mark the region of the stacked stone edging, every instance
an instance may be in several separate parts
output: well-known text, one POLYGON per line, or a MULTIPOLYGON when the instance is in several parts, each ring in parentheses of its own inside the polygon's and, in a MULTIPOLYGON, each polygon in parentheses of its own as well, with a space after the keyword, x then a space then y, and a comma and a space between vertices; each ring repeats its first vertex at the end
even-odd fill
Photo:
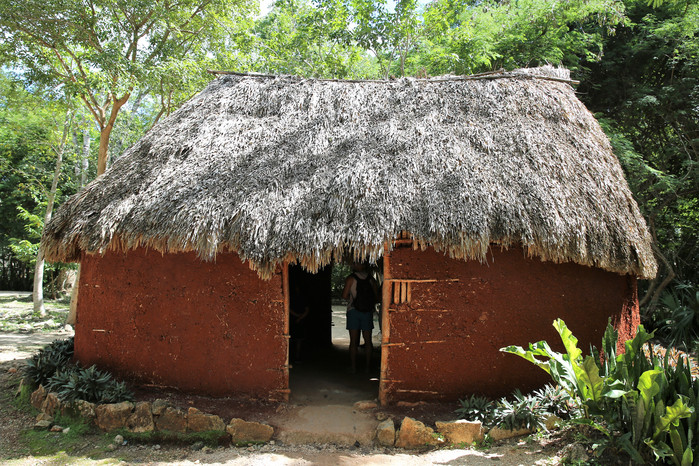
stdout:
POLYGON ((218 431, 222 434, 231 436, 233 443, 265 443, 271 440, 274 433, 274 427, 261 423, 244 421, 233 417, 228 426, 219 416, 202 412, 191 406, 186 412, 170 405, 167 401, 160 399, 151 402, 125 402, 110 404, 96 404, 81 400, 70 403, 61 402, 56 393, 49 393, 41 386, 31 394, 30 403, 40 411, 35 428, 50 429, 53 425, 53 416, 59 414, 79 416, 94 424, 103 431, 111 431, 121 429, 137 433, 157 431, 165 431, 181 433, 194 433, 208 431, 218 431))
MULTIPOLYGON (((105 432, 122 429, 136 433, 162 431, 181 433, 194 433, 208 431, 216 431, 228 436, 234 444, 258 443, 270 442, 274 434, 274 428, 267 424, 247 421, 233 417, 227 425, 219 416, 202 412, 192 406, 186 411, 170 405, 166 400, 159 399, 152 402, 125 402, 110 404, 96 404, 81 400, 70 403, 61 402, 56 393, 48 393, 41 384, 30 396, 31 405, 42 412, 37 417, 36 429, 54 429, 53 418, 57 413, 82 417, 105 432)), ((377 444, 386 447, 396 447, 406 449, 425 449, 444 445, 455 446, 464 446, 482 442, 487 432, 496 441, 532 433, 531 429, 508 430, 495 427, 488 431, 477 421, 458 420, 454 421, 436 421, 435 430, 410 417, 404 417, 397 430, 394 420, 383 415, 374 435, 377 444)), ((354 407, 363 410, 377 409, 376 402, 358 402, 354 407)))

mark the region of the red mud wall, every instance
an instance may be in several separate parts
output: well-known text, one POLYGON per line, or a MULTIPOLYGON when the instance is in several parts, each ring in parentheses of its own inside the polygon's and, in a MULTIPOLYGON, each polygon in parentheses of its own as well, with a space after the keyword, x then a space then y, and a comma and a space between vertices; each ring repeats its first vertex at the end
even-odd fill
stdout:
POLYGON ((75 353, 78 360, 85 365, 96 364, 122 377, 159 385, 178 387, 183 390, 212 395, 244 394, 260 398, 283 399, 289 387, 286 365, 288 347, 284 332, 285 317, 281 273, 267 281, 262 280, 233 253, 219 254, 215 262, 203 262, 193 253, 165 254, 138 248, 126 253, 109 252, 104 256, 85 255, 81 263, 81 269, 75 340, 75 353))
POLYGON ((559 264, 526 258, 521 249, 494 250, 486 265, 476 261, 453 260, 431 249, 423 252, 401 247, 390 253, 385 276, 389 306, 389 330, 383 337, 382 401, 435 399, 454 400, 470 394, 479 394, 495 397, 509 395, 516 388, 527 391, 551 381, 545 372, 517 356, 499 352, 500 348, 510 345, 526 346, 530 342, 546 340, 558 351, 564 350, 551 322, 561 317, 579 340, 579 346, 587 355, 591 343, 599 347, 609 316, 624 338, 632 337, 639 320, 635 278, 569 263, 559 264))

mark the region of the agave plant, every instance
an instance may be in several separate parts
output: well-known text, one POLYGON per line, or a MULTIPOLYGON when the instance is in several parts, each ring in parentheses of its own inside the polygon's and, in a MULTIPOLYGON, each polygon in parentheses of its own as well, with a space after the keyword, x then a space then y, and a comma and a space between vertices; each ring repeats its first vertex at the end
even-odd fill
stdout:
POLYGON ((71 363, 73 356, 74 342, 73 338, 62 340, 56 340, 39 351, 26 363, 24 371, 26 376, 30 379, 37 385, 46 385, 51 377, 58 371, 62 369, 71 363))
POLYGON ((525 395, 519 390, 515 390, 512 401, 505 398, 500 399, 497 403, 497 408, 494 420, 494 424, 501 428, 514 430, 522 428, 533 429, 541 429, 545 428, 545 421, 548 416, 548 414, 536 397, 531 394, 525 395))
POLYGON ((455 412, 460 418, 472 421, 480 421, 484 424, 490 424, 495 416, 496 404, 492 401, 485 397, 472 395, 470 397, 459 401, 461 407, 455 410, 455 412))

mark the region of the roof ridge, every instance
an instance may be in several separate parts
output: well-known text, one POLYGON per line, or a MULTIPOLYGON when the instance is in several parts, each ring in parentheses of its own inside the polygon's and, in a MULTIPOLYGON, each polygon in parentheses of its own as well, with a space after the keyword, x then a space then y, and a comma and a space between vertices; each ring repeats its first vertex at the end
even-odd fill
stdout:
POLYGON ((392 79, 350 79, 328 78, 308 78, 297 75, 271 74, 252 72, 243 72, 220 70, 209 70, 207 72, 214 75, 231 75, 245 77, 276 79, 287 79, 301 81, 339 82, 348 83, 389 83, 406 79, 434 83, 454 81, 464 81, 498 79, 508 79, 517 78, 547 80, 566 83, 572 85, 578 85, 581 81, 570 79, 562 78, 551 76, 526 73, 519 70, 507 71, 502 69, 471 75, 445 75, 425 78, 411 77, 404 77, 392 79))

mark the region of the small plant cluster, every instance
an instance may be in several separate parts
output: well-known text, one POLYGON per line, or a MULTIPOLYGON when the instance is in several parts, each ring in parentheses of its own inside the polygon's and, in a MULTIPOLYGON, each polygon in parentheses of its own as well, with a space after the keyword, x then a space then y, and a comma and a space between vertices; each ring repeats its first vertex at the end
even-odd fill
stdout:
POLYGON ((35 354, 28 362, 25 368, 25 375, 36 385, 42 385, 48 390, 56 393, 63 402, 72 402, 80 400, 96 403, 114 403, 133 400, 133 393, 128 390, 124 382, 119 382, 113 379, 110 373, 98 370, 94 365, 88 368, 83 368, 72 362, 73 354, 73 338, 63 340, 56 340, 35 354))
POLYGON ((565 420, 570 418, 577 412, 577 408, 569 395, 559 387, 548 385, 546 387, 528 394, 522 394, 520 390, 515 390, 511 398, 504 397, 496 401, 491 400, 485 397, 472 395, 469 399, 458 400, 461 406, 455 412, 462 419, 481 422, 485 425, 514 430, 524 428, 535 430, 545 429, 546 421, 550 416, 555 415, 565 420))
POLYGON ((699 461, 694 454, 699 448, 699 417, 697 413, 697 400, 699 396, 699 380, 692 379, 690 363, 681 358, 673 365, 666 356, 662 361, 652 352, 645 353, 642 348, 653 336, 640 326, 634 339, 625 342, 625 353, 616 355, 618 333, 609 324, 602 341, 602 353, 593 347, 590 355, 583 357, 575 338, 561 319, 554 322, 566 352, 560 353, 553 351, 545 340, 530 345, 527 350, 517 346, 504 347, 502 351, 518 355, 549 373, 554 381, 583 409, 574 422, 593 427, 603 434, 605 441, 597 448, 599 455, 606 447, 626 452, 634 463, 644 464, 655 461, 683 466, 697 465, 699 461))
POLYGON ((27 363, 25 367, 25 375, 31 379, 37 385, 46 385, 51 377, 59 370, 71 364, 74 352, 74 339, 71 338, 63 340, 55 340, 33 355, 27 363))

